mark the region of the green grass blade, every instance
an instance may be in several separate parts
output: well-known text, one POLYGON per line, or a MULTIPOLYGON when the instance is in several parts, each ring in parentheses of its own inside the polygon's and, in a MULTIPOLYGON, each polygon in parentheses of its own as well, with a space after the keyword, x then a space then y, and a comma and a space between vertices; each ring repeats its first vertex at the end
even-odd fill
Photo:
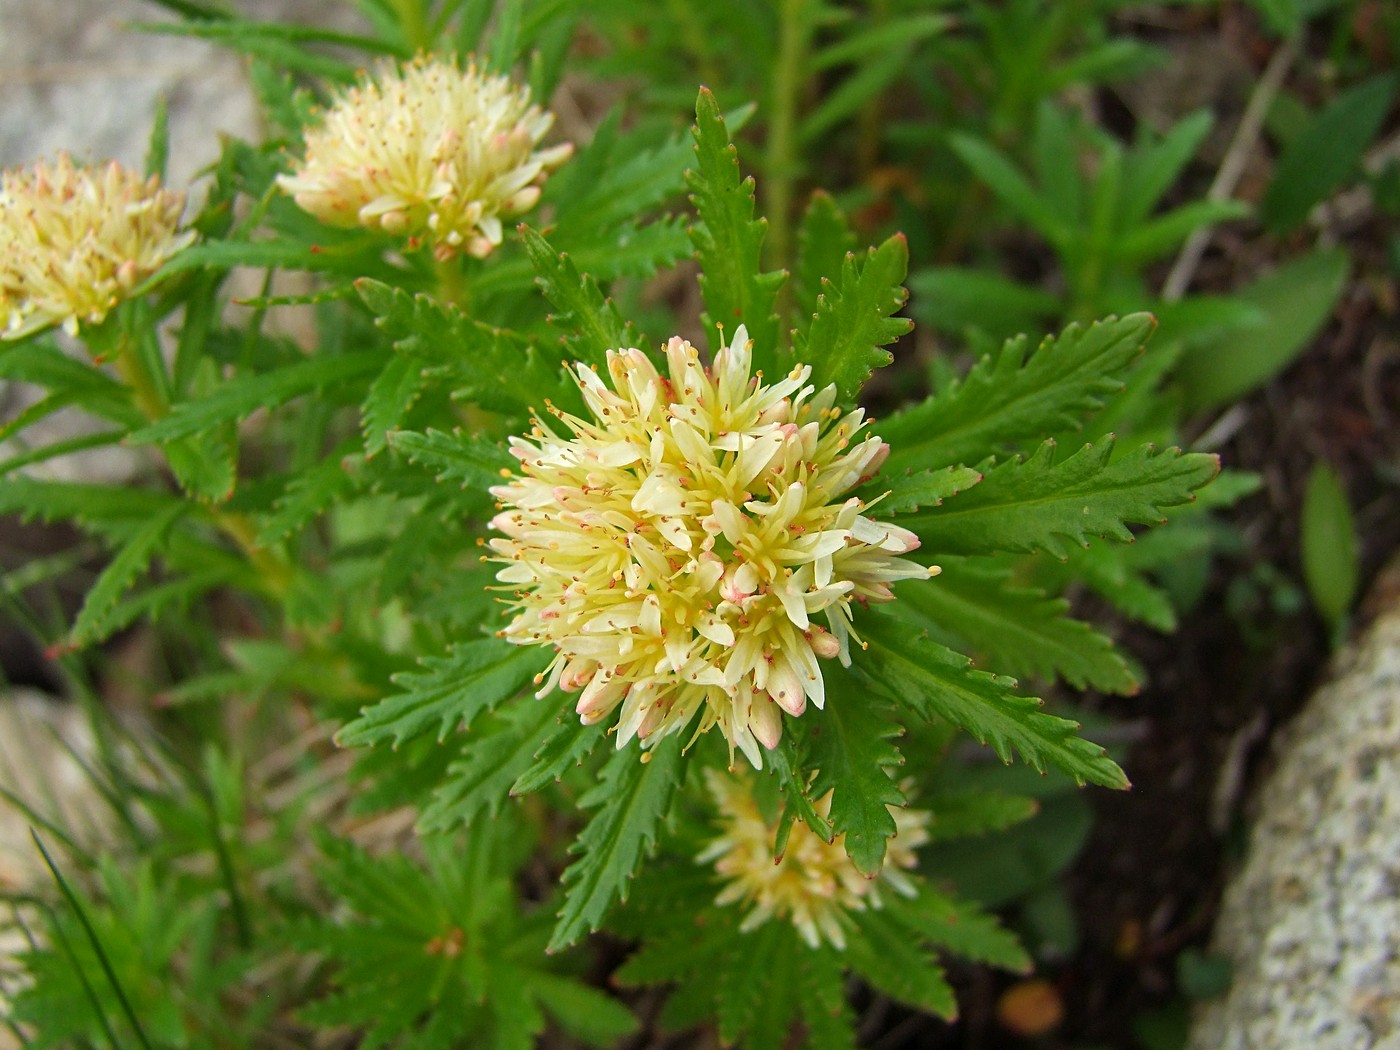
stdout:
MULTIPOLYGON (((31 828, 31 837, 62 894, 78 918, 109 982, 141 1046, 146 1050, 153 1050, 151 1045, 89 919, 77 896, 63 876, 37 833, 31 828)), ((104 1028, 115 1047, 121 1047, 97 1002, 94 991, 79 967, 78 971, 83 984, 93 998, 104 1028)), ((69 950, 69 954, 77 967, 76 959, 69 950)), ((55 922, 55 930, 60 927, 55 922)))

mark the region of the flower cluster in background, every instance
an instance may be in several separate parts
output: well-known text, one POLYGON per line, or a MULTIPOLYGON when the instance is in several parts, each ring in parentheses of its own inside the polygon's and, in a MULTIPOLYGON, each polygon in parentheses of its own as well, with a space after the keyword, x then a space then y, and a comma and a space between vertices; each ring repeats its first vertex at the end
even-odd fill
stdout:
POLYGON ((502 218, 522 214, 537 202, 545 176, 573 152, 570 144, 536 149, 553 122, 553 115, 531 104, 529 89, 515 85, 506 77, 485 74, 471 62, 462 70, 453 60, 421 58, 402 67, 387 62, 333 103, 320 126, 306 131, 305 156, 277 182, 303 208, 329 224, 342 227, 367 226, 405 237, 411 246, 430 245, 436 258, 447 260, 463 252, 483 258, 502 242, 502 218))
POLYGON ((620 706, 618 747, 637 736, 645 743, 681 729, 701 710, 698 733, 716 725, 756 768, 781 737, 781 714, 801 715, 809 701, 821 708, 825 700, 820 658, 849 659, 852 604, 888 601, 897 580, 926 578, 938 571, 900 557, 920 545, 912 531, 866 517, 867 503, 847 493, 875 475, 890 450, 878 437, 862 437, 864 412, 836 409, 833 386, 815 393, 804 365, 772 385, 750 376, 752 348, 742 325, 707 370, 690 343, 675 337, 665 346, 670 376, 662 376, 640 349, 608 352, 609 386, 590 369, 577 366, 578 381, 594 422, 555 411, 567 438, 538 422, 531 436, 510 441, 521 475, 491 490, 504 507, 491 524, 505 536, 490 541, 498 560, 506 563, 497 578, 514 590, 515 617, 503 633, 513 643, 552 646, 557 653, 538 695, 560 688, 580 694, 576 709, 586 724, 600 721, 620 706))
POLYGON ((114 162, 92 168, 76 165, 65 152, 54 163, 6 172, 0 182, 0 339, 15 339, 57 323, 73 336, 81 324, 100 324, 109 312, 143 280, 195 239, 195 232, 178 230, 186 198, 183 193, 161 188, 159 177, 136 173, 114 162))
MULTIPOLYGON (((838 948, 845 948, 844 914, 881 906, 881 890, 886 887, 906 896, 913 896, 916 887, 907 872, 917 867, 917 849, 929 841, 927 827, 932 815, 925 810, 889 807, 897 827, 879 875, 871 880, 859 872, 846 853, 843 835, 827 843, 800 820, 794 824, 783 855, 774 861, 776 826, 763 817, 747 776, 723 775, 707 769, 706 782, 715 801, 721 832, 696 859, 713 864, 727 884, 716 899, 719 905, 740 904, 752 906, 740 928, 748 931, 775 917, 792 922, 805 942, 815 949, 823 940, 838 948)), ((823 817, 829 813, 831 797, 829 793, 814 804, 823 817)))

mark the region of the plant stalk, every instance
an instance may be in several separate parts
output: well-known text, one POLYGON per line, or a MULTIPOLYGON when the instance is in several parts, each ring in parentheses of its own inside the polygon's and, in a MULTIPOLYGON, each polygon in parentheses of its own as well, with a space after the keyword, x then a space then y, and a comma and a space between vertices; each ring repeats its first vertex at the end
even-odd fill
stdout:
POLYGON ((154 422, 168 414, 169 408, 154 377, 150 373, 135 343, 124 331, 116 336, 112 362, 119 376, 130 388, 135 406, 149 421, 154 422))

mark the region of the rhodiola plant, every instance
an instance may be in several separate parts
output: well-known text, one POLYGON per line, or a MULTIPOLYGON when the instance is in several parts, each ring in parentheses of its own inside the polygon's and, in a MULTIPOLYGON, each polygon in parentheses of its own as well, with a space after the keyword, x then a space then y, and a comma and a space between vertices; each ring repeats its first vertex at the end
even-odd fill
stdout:
MULTIPOLYGON (((102 308, 42 309, 30 292, 43 269, 0 261, 0 302, 10 327, 0 374, 45 387, 47 398, 3 431, 8 438, 67 404, 105 421, 94 436, 20 451, 0 463, 0 510, 75 521, 113 554, 53 651, 67 655, 146 619, 159 620, 172 668, 158 696, 205 732, 229 717, 228 738, 334 726, 340 754, 313 733, 278 819, 237 803, 183 807, 145 790, 108 792, 141 842, 179 842, 139 869, 141 892, 121 901, 113 865, 71 900, 97 919, 48 927, 83 942, 111 987, 85 1000, 83 983, 18 999, 21 1021, 41 1028, 52 1002, 96 1004, 61 1032, 111 1033, 102 1003, 129 1004, 115 1029, 144 1041, 130 1002, 160 1002, 158 981, 120 989, 150 958, 200 975, 199 994, 160 1016, 161 1032, 219 1031, 219 1004, 248 1000, 245 973, 287 1025, 360 1029, 366 1046, 525 1045, 548 1024, 603 1045, 632 1025, 617 1000, 582 982, 576 944, 603 928, 636 944, 616 983, 672 986, 665 1024, 715 1023, 723 1040, 777 1047, 798 1024, 823 1046, 854 1043, 846 975, 943 1017, 955 1011, 940 952, 1023 970, 1029 959, 991 915, 920 875, 920 856, 1030 816, 1027 799, 948 787, 954 737, 963 730, 1002 758, 1111 788, 1128 784, 1117 764, 1014 679, 1131 692, 1135 674, 1107 637, 1017 575, 1023 553, 1060 558, 1157 522, 1216 474, 1215 458, 1097 439, 1064 451, 1051 438, 1088 424, 1135 366, 1154 323, 1143 314, 1072 327, 1037 345, 1013 339, 954 382, 875 421, 861 405, 867 380, 899 354, 907 251, 899 235, 863 252, 832 198, 814 195, 798 228, 793 272, 763 270, 765 228, 715 97, 700 92, 692 141, 641 139, 611 118, 571 154, 527 95, 499 77, 550 32, 529 19, 472 40, 480 59, 400 55, 360 77, 340 63, 296 66, 337 81, 319 97, 262 67, 257 80, 282 137, 262 146, 228 141, 203 205, 152 254, 102 272, 102 308), (24 470, 77 448, 120 443, 149 451, 158 466, 123 488, 24 476, 24 470), (700 318, 641 304, 640 282, 692 254, 699 265, 700 318), (220 954, 221 909, 199 911, 197 946, 158 934, 191 888, 231 901, 238 952, 220 954), (224 281, 234 265, 268 270, 242 321, 223 313, 224 281), (292 303, 315 315, 309 346, 268 329, 267 320, 292 303), (272 296, 272 269, 312 269, 324 284, 305 296, 272 296), (104 952, 99 932, 126 922, 159 952, 104 952), (319 961, 265 994, 287 953, 319 961), (407 807, 418 833, 369 834, 379 816, 392 826, 407 807), (67 354, 44 325, 74 332, 89 358, 67 354), (688 186, 693 213, 656 216, 688 186)), ((295 38, 214 19, 191 29, 258 44, 295 38)), ((223 798, 239 798, 242 776, 212 748, 204 757, 223 798)), ((33 972, 58 983, 62 959, 36 942, 33 972)), ((243 1015, 237 1045, 255 1043, 256 1019, 243 1015)), ((140 215, 179 217, 161 196, 140 215)), ((157 189, 133 175, 123 193, 157 189)))
MULTIPOLYGON (((898 737, 922 725, 961 727, 998 753, 1090 783, 1127 787, 1119 766, 997 668, 1127 693, 1136 680, 1106 637, 1067 615, 1065 604, 1017 585, 1000 553, 1066 552, 1095 538, 1131 541, 1130 523, 1153 524, 1217 473, 1216 458, 1145 447, 1117 451, 1111 436, 1064 454, 1045 436, 1074 427, 1120 386, 1154 326, 1144 314, 1072 328, 1034 348, 1017 339, 978 363, 964 381, 871 425, 856 406, 863 385, 903 332, 905 246, 898 236, 863 253, 848 252, 849 230, 828 198, 816 197, 806 216, 793 286, 759 266, 764 229, 713 96, 700 92, 693 168, 687 174, 710 355, 674 336, 659 355, 575 265, 532 228, 521 232, 560 333, 511 375, 493 358, 479 363, 502 378, 479 402, 504 419, 528 418, 526 433, 505 440, 486 428, 395 432, 392 448, 437 476, 455 526, 484 545, 480 578, 501 605, 339 733, 342 745, 405 744, 427 734, 460 745, 459 757, 435 773, 422 825, 472 827, 517 796, 560 782, 589 814, 573 846, 550 948, 563 949, 602 925, 642 871, 618 922, 645 946, 623 973, 628 982, 682 981, 685 1019, 718 1008, 726 1037, 777 1046, 791 1018, 841 1027, 841 973, 849 967, 898 997, 944 1014, 954 1007, 929 953, 937 945, 1010 965, 1024 960, 970 908, 902 873, 884 908, 844 890, 840 869, 875 879, 918 841, 897 815, 940 754, 901 753, 898 737), (725 889, 723 875, 695 869, 737 836, 764 838, 779 867, 753 872, 754 888, 725 889), (678 959, 666 938, 695 934, 645 920, 655 909, 700 917, 714 954, 678 959), (732 967, 751 974, 786 958, 794 979, 766 1007, 732 967), (704 845, 703 811, 747 827, 704 845), (757 930, 734 902, 756 903, 757 930), (765 878, 792 883, 764 897, 765 878)), ((454 312, 371 283, 360 289, 403 345, 428 344, 454 312)), ((997 806, 970 804, 965 833, 997 824, 997 806)))

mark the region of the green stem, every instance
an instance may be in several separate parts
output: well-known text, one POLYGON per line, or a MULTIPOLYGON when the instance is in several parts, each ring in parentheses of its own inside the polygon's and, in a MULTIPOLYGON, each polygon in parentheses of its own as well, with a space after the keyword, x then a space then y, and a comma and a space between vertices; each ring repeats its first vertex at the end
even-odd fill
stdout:
POLYGON ((392 0, 392 5, 398 17, 406 41, 413 52, 429 50, 432 42, 425 16, 425 0, 392 0))
POLYGON ((464 312, 468 311, 470 304, 470 291, 463 268, 463 261, 459 256, 435 262, 438 297, 442 302, 456 307, 464 312))
MULTIPOLYGON (((134 404, 149 421, 154 422, 166 416, 170 409, 155 378, 149 370, 135 340, 127 333, 118 329, 97 328, 88 333, 90 346, 111 360, 119 376, 130 389, 134 404)), ((211 518, 218 528, 241 549, 272 595, 280 598, 285 596, 292 582, 292 569, 284 554, 277 550, 263 547, 257 542, 257 531, 250 519, 240 513, 211 509, 211 518)))
POLYGON ((780 0, 778 48, 772 85, 771 116, 766 170, 767 216, 769 223, 768 250, 770 265, 781 268, 791 266, 793 194, 800 165, 796 144, 797 111, 803 84, 803 76, 811 35, 810 0, 780 0))
POLYGON ((224 510, 211 510, 212 520, 223 533, 237 544, 264 583, 269 593, 276 598, 284 598, 290 589, 293 577, 293 570, 287 558, 279 549, 262 546, 258 541, 257 531, 253 523, 245 514, 224 510))
POLYGON ((114 342, 113 364, 119 376, 130 389, 135 405, 148 420, 153 422, 168 414, 169 408, 154 377, 150 373, 135 341, 123 332, 115 335, 114 342))

